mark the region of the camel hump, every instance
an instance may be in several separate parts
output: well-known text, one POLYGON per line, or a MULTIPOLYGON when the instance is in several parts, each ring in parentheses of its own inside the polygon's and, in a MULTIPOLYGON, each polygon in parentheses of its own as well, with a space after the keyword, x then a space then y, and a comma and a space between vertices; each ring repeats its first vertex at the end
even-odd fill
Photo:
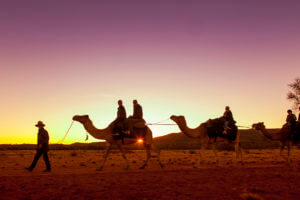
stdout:
POLYGON ((145 121, 138 121, 140 122, 136 122, 133 126, 135 128, 144 128, 146 125, 145 121))
POLYGON ((207 123, 207 127, 223 127, 225 122, 224 118, 223 117, 219 117, 221 118, 210 119, 205 123, 207 123))
POLYGON ((142 129, 146 127, 146 121, 144 119, 132 118, 128 118, 126 121, 129 127, 137 128, 138 129, 142 129))
POLYGON ((224 128, 225 119, 222 117, 219 118, 211 119, 206 122, 207 124, 206 126, 208 131, 208 135, 210 138, 214 138, 216 139, 218 137, 226 138, 230 142, 235 140, 236 138, 238 129, 237 128, 234 121, 228 124, 228 127, 227 134, 223 134, 224 128))

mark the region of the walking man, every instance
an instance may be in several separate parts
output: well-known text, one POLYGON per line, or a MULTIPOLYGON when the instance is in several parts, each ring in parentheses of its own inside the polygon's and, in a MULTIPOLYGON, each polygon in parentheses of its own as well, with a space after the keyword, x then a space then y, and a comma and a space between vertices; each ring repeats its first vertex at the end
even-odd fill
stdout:
POLYGON ((44 128, 45 124, 41 121, 38 121, 38 122, 35 126, 39 128, 38 133, 37 151, 33 161, 30 167, 26 168, 28 171, 32 171, 35 167, 41 155, 42 155, 46 165, 46 170, 43 171, 46 172, 50 172, 51 170, 51 168, 48 156, 49 146, 49 137, 48 133, 44 128))

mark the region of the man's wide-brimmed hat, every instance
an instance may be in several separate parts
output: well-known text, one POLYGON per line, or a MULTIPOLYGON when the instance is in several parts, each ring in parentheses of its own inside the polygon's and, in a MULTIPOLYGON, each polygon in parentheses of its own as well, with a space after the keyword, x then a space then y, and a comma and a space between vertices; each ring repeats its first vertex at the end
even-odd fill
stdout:
POLYGON ((44 127, 45 125, 42 121, 38 121, 38 123, 34 126, 39 127, 44 127))

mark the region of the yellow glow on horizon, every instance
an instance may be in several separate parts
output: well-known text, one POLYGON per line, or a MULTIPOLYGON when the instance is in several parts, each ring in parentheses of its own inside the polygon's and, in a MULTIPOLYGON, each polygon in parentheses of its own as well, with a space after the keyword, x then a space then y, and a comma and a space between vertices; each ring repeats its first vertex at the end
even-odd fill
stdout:
MULTIPOLYGON (((286 115, 285 111, 288 103, 284 98, 277 101, 272 101, 264 96, 258 98, 256 94, 241 96, 238 95, 226 97, 225 95, 222 99, 211 96, 195 93, 193 90, 187 89, 178 94, 173 91, 168 94, 168 98, 163 94, 159 93, 151 96, 148 92, 143 93, 136 97, 132 91, 127 94, 120 94, 120 96, 95 96, 91 95, 84 98, 80 95, 74 99, 70 97, 66 101, 64 97, 57 96, 59 100, 54 99, 41 105, 30 102, 25 103, 20 101, 18 107, 22 112, 15 110, 9 112, 4 116, 0 117, 0 121, 4 122, 0 128, 0 144, 36 144, 38 129, 34 126, 38 120, 42 120, 46 125, 46 129, 49 133, 50 139, 49 144, 57 144, 62 139, 69 127, 72 121, 72 117, 77 114, 79 115, 88 114, 96 128, 102 129, 105 128, 115 119, 117 110, 117 100, 122 98, 128 117, 133 112, 132 99, 137 99, 143 108, 144 118, 147 123, 156 123, 162 121, 168 124, 175 123, 168 118, 172 115, 185 115, 187 124, 190 128, 194 128, 209 119, 213 119, 222 115, 224 111, 224 106, 229 105, 233 112, 234 117, 238 125, 246 126, 250 126, 254 123, 261 121, 265 122, 267 128, 279 128, 284 124, 286 115), (55 108, 52 104, 55 100, 57 101, 55 108)), ((85 141, 86 135, 86 131, 80 123, 75 121, 63 144, 99 142, 102 142, 90 136, 88 141, 85 141)), ((154 137, 180 132, 179 128, 175 125, 159 126, 161 125, 149 125, 154 137)), ((92 92, 87 94, 93 94, 92 92)))

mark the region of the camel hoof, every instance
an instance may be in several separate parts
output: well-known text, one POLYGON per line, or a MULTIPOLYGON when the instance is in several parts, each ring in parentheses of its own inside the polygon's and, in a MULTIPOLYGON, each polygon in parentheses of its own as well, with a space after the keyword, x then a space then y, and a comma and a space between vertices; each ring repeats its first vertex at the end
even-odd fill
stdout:
POLYGON ((164 168, 164 165, 160 163, 160 167, 163 168, 164 168))

